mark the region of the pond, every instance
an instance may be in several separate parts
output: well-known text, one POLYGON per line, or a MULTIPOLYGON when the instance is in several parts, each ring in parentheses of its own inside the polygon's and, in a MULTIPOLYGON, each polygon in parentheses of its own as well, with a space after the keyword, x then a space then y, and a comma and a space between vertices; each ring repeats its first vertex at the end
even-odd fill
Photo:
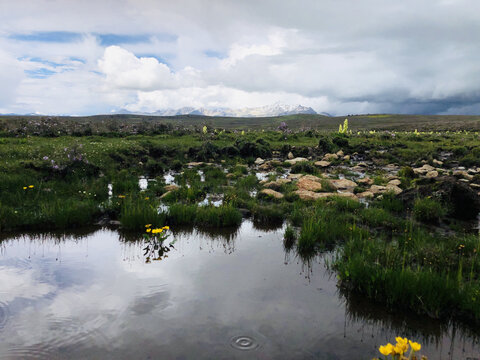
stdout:
POLYGON ((431 359, 476 359, 480 351, 477 335, 458 326, 444 324, 429 319, 390 313, 361 299, 347 299, 339 292, 335 274, 327 270, 325 264, 329 254, 302 261, 293 251, 286 251, 282 241, 283 228, 267 231, 259 229, 250 221, 244 221, 238 229, 230 232, 210 234, 194 230, 179 231, 171 237, 177 239, 174 248, 162 260, 146 262, 143 242, 134 240, 114 230, 98 229, 80 234, 58 235, 13 235, 0 243, 0 358, 81 359, 89 358, 114 359, 367 359, 378 356, 377 347, 402 334, 422 343, 424 352, 431 359))

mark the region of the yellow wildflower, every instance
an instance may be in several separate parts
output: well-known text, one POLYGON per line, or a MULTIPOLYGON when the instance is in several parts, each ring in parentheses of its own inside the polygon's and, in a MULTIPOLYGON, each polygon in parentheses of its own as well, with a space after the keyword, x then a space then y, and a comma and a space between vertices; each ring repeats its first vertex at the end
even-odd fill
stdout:
POLYGON ((25 186, 22 188, 25 190, 28 188, 25 186))
POLYGON ((419 343, 415 342, 413 342, 409 340, 409 343, 413 351, 416 352, 420 350, 421 349, 421 345, 419 343))
POLYGON ((392 354, 393 350, 394 350, 394 346, 390 343, 388 343, 388 344, 384 346, 380 346, 379 349, 380 353, 383 355, 387 356, 391 354, 392 354))
POLYGON ((398 354, 403 355, 408 349, 408 341, 406 338, 402 338, 398 337, 396 339, 397 342, 394 348, 395 355, 396 354, 398 354))
POLYGON ((171 229, 168 227, 170 226, 164 226, 163 228, 167 230, 171 229))
POLYGON ((145 200, 149 200, 149 197, 145 197, 145 200))
POLYGON ((34 185, 29 185, 28 187, 30 188, 34 188, 34 185))
POLYGON ((153 224, 149 224, 145 225, 146 228, 150 228, 152 225, 153 224))
POLYGON ((146 231, 148 233, 149 233, 153 230, 151 228, 147 228, 146 231))

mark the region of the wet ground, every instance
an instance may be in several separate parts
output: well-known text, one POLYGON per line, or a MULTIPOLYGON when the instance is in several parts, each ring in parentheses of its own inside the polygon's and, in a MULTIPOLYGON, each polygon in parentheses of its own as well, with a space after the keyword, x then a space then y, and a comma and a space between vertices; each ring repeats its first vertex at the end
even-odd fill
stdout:
POLYGON ((361 299, 345 299, 336 288, 336 275, 326 270, 324 262, 328 254, 306 261, 285 250, 282 239, 283 228, 266 232, 255 228, 251 222, 245 220, 238 230, 208 234, 193 230, 178 232, 168 240, 176 239, 175 248, 160 260, 147 263, 144 254, 144 243, 132 236, 105 229, 73 235, 20 235, 7 238, 0 243, 0 358, 11 359, 43 358, 98 359, 368 359, 379 355, 376 349, 400 334, 420 342, 429 359, 474 359, 480 357, 480 346, 476 335, 462 328, 404 314, 392 314, 361 299))

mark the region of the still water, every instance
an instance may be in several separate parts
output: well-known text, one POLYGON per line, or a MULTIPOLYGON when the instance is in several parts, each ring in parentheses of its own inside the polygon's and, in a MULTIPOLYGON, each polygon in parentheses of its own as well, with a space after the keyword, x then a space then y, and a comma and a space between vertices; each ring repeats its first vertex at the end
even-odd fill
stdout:
POLYGON ((293 252, 285 251, 282 239, 283 229, 259 230, 249 221, 244 221, 240 228, 230 233, 208 234, 193 230, 175 233, 169 240, 176 238, 175 248, 159 261, 146 262, 143 242, 130 239, 116 231, 105 229, 73 235, 20 235, 4 239, 0 244, 0 359, 42 358, 47 359, 367 359, 378 355, 377 347, 401 334, 421 342, 430 359, 474 359, 479 357, 480 349, 476 335, 459 327, 437 323, 428 319, 393 315, 360 299, 345 299, 337 289, 335 275, 325 269, 324 261, 328 254, 304 262, 293 252))

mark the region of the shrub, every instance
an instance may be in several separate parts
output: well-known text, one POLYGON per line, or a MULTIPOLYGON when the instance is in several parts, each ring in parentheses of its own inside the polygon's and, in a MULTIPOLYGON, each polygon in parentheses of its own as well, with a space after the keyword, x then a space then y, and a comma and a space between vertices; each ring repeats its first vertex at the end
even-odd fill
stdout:
POLYGON ((293 173, 299 173, 316 174, 318 171, 318 169, 313 165, 309 162, 303 161, 304 162, 299 162, 292 166, 291 171, 293 173))
POLYGON ((335 148, 334 145, 330 139, 326 136, 320 136, 319 139, 318 145, 319 151, 321 151, 323 153, 329 153, 333 152, 335 148))

